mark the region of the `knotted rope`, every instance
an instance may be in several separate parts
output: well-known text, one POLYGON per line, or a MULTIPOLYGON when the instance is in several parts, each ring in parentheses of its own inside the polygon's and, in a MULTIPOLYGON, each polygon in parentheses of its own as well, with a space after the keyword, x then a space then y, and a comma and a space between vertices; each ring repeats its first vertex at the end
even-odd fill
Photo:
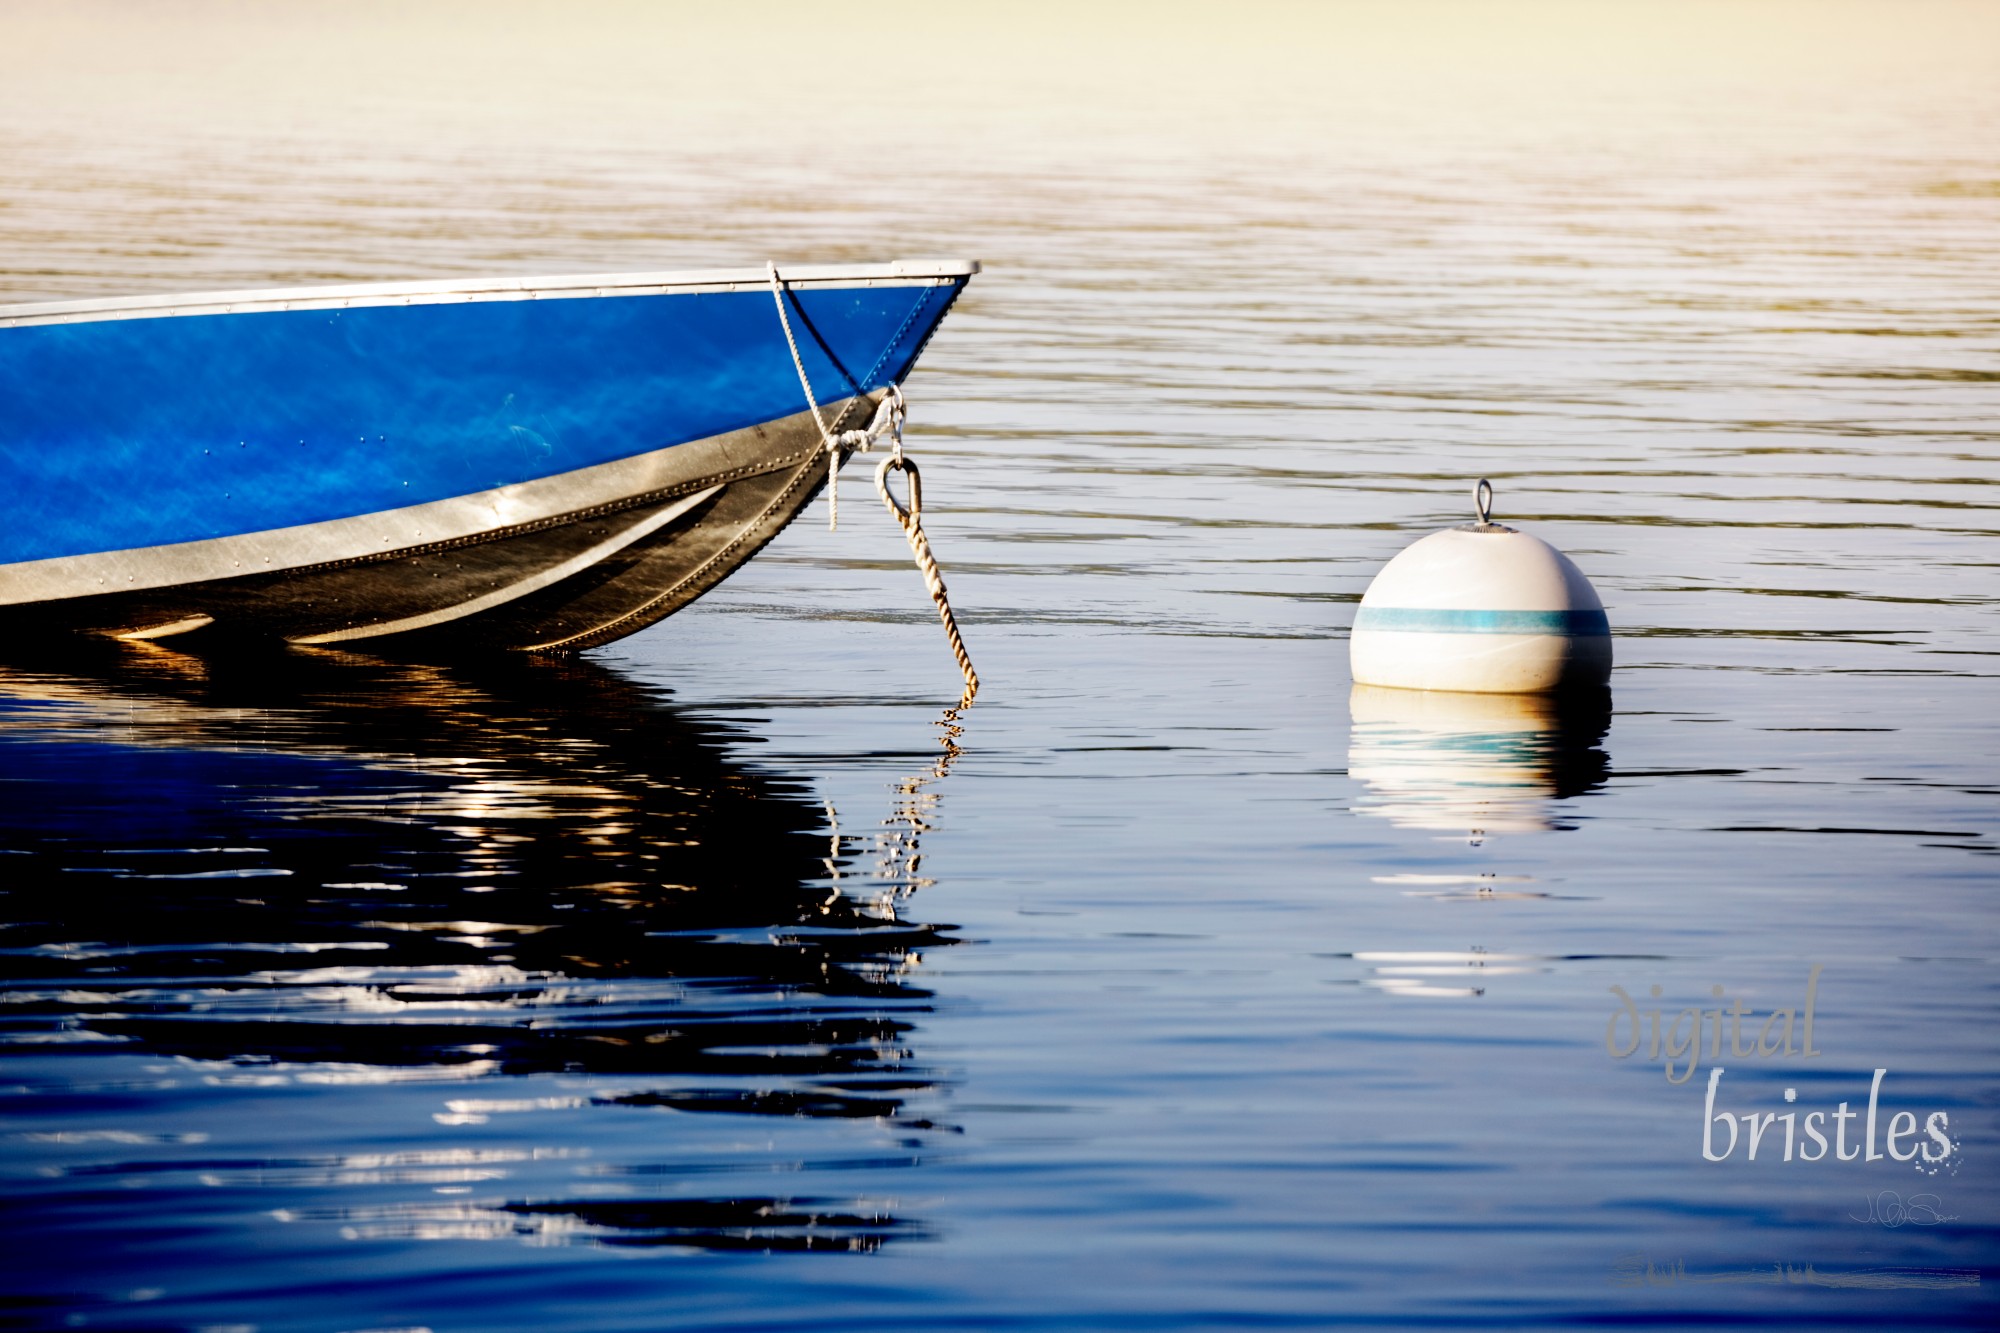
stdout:
POLYGON ((828 456, 829 531, 838 530, 838 474, 846 451, 866 452, 884 433, 893 432, 899 447, 905 407, 899 386, 891 385, 867 427, 834 433, 830 431, 810 382, 791 324, 782 281, 774 262, 767 262, 767 270, 785 338, 800 382, 828 456))
POLYGON ((829 530, 838 530, 838 470, 847 452, 867 452, 885 433, 893 439, 893 451, 878 467, 874 478, 879 495, 904 532, 931 597, 935 603, 966 685, 957 708, 969 706, 980 685, 956 623, 940 569, 921 526, 921 478, 916 463, 904 455, 902 436, 907 407, 899 386, 889 385, 867 428, 830 432, 811 384, 791 326, 784 287, 775 262, 766 263, 771 288, 792 360, 828 456, 829 530), (890 491, 887 478, 892 469, 907 473, 910 502, 905 508, 890 491))

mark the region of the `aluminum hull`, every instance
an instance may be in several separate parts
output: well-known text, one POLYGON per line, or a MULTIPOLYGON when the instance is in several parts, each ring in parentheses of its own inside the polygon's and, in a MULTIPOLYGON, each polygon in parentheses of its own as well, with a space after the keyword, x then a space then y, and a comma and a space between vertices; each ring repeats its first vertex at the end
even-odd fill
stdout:
MULTIPOLYGON (((646 627, 713 587, 778 533, 826 483, 826 459, 766 285, 740 273, 238 293, 160 301, 0 308, 0 466, 12 520, 0 534, 0 645, 64 633, 270 639, 388 649, 576 651, 646 627)), ((902 380, 975 264, 788 271, 787 296, 805 361, 834 429, 863 423, 887 387, 902 380)))

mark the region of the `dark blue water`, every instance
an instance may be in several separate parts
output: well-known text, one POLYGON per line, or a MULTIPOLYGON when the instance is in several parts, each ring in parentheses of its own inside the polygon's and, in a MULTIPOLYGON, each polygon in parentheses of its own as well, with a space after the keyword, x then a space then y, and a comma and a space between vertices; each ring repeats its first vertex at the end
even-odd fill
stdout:
MULTIPOLYGON (((930 527, 985 686, 970 710, 900 537, 851 473, 837 534, 816 509, 730 582, 669 622, 581 660, 419 666, 330 651, 215 659, 144 645, 0 645, 1 1327, 288 1330, 930 1329, 1992 1325, 1998 1317, 2000 841, 2000 178, 1984 9, 1753 7, 1685 29, 1643 7, 1613 25, 1526 5, 1517 26, 1438 6, 1441 26, 1356 8, 1300 29, 1274 10, 1153 30, 1137 64, 1117 24, 1000 23, 825 102, 740 93, 715 60, 675 66, 675 39, 804 77, 818 66, 754 22, 678 34, 666 19, 607 9, 496 28, 382 14, 241 26, 205 5, 144 21, 86 7, 0 19, 15 61, 0 107, 0 300, 337 279, 970 253, 988 262, 909 384, 930 527), (1351 692, 1345 629, 1372 572, 1415 536, 1465 519, 1475 477, 1494 478, 1500 517, 1556 542, 1596 581, 1618 636, 1611 699, 1570 707, 1351 692), (1866 1110, 1878 1069, 1876 1159, 1807 1161, 1806 1116, 1866 1110), (1712 1068, 1717 1112, 1772 1118, 1756 1157, 1702 1135, 1712 1068)), ((876 37, 823 28, 809 50, 861 69, 876 37)))

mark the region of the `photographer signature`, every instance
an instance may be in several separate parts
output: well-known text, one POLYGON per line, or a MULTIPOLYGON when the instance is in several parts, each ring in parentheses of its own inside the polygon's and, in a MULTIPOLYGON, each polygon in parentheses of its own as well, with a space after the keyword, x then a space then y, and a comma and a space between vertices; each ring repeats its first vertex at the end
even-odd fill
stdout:
POLYGON ((1932 1193, 1914 1194, 1906 1201, 1895 1191, 1883 1191, 1867 1198, 1868 1212, 1866 1217, 1850 1214, 1851 1220, 1878 1224, 1891 1229, 1907 1225, 1930 1226, 1955 1220, 1955 1216, 1941 1213, 1941 1199, 1932 1193))

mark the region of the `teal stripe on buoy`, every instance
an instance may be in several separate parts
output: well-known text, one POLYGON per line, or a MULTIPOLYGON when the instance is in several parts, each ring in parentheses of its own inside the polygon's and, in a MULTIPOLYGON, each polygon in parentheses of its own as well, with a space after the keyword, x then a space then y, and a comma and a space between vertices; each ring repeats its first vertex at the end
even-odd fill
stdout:
POLYGON ((1443 633, 1468 633, 1587 636, 1610 634, 1607 615, 1602 609, 1583 609, 1540 611, 1516 610, 1428 609, 1366 606, 1358 607, 1353 630, 1443 633))

